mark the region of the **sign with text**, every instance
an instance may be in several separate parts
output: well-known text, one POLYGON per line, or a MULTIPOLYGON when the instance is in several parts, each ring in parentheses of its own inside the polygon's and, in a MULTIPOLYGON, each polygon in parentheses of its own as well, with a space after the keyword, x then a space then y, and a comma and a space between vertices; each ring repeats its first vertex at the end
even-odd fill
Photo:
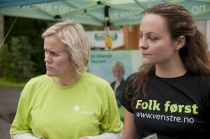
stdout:
POLYGON ((120 85, 116 88, 114 87, 116 84, 114 76, 112 72, 113 64, 114 63, 120 63, 123 65, 124 69, 123 79, 126 80, 127 77, 131 74, 137 71, 139 67, 142 63, 141 56, 141 52, 138 50, 105 50, 95 50, 93 51, 92 49, 88 66, 88 71, 93 74, 98 76, 108 81, 112 87, 114 91, 116 99, 118 105, 119 113, 121 119, 123 122, 124 116, 124 107, 119 103, 120 101, 120 99, 119 99, 123 91, 122 89, 123 85, 121 87, 121 82, 120 85))
POLYGON ((125 69, 124 78, 125 79, 132 73, 136 72, 142 62, 141 59, 141 54, 139 50, 118 50, 108 51, 110 50, 105 51, 101 50, 102 51, 99 50, 95 51, 91 51, 90 60, 89 59, 88 70, 89 72, 94 74, 105 79, 106 80, 111 83, 114 79, 113 75, 112 74, 112 63, 115 61, 119 61, 123 64, 125 69))
MULTIPOLYGON (((105 38, 106 34, 105 31, 86 31, 86 33, 90 42, 90 46, 93 48, 105 48, 105 38)), ((113 43, 112 48, 115 48, 120 47, 124 45, 124 35, 122 30, 110 30, 109 33, 110 37, 111 36, 113 43)))

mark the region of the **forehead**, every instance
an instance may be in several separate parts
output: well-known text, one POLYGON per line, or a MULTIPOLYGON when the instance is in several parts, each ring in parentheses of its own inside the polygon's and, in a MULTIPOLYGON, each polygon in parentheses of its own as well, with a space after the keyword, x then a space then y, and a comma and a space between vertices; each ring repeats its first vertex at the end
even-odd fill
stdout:
POLYGON ((65 44, 61 42, 57 36, 53 35, 51 36, 46 36, 44 39, 44 49, 47 49, 53 51, 61 52, 65 51, 65 44))
POLYGON ((140 26, 140 31, 145 31, 159 33, 164 32, 168 32, 167 29, 168 31, 167 27, 165 18, 164 18, 161 16, 157 14, 146 14, 143 18, 141 23, 140 26))
POLYGON ((122 70, 122 67, 119 65, 115 65, 113 68, 113 70, 122 70))

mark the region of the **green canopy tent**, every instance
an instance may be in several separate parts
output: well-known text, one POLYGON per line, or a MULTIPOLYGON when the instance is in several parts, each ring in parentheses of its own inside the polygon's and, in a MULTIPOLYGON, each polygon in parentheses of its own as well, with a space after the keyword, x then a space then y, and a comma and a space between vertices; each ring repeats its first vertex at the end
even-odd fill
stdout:
POLYGON ((23 5, 32 4, 43 3, 56 1, 54 0, 1 0, 0 3, 0 8, 11 7, 23 5))
POLYGON ((147 8, 157 4, 165 2, 172 3, 176 3, 185 7, 191 12, 195 20, 205 20, 210 19, 210 0, 32 0, 4 0, 0 2, 0 14, 9 16, 13 16, 31 18, 39 19, 60 21, 69 20, 69 19, 74 20, 83 24, 100 26, 109 25, 118 26, 139 24, 142 18, 144 12, 147 8))

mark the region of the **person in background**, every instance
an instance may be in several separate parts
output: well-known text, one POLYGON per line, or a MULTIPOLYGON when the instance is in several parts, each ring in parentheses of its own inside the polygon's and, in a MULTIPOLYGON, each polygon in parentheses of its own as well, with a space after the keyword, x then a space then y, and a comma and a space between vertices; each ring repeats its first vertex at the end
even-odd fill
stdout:
POLYGON ((209 138, 210 128, 210 70, 208 66, 207 46, 208 46, 205 36, 199 31, 189 11, 183 7, 175 4, 163 3, 155 6, 146 10, 143 18, 141 22, 139 33, 140 33, 139 47, 141 51, 143 64, 140 67, 138 72, 134 73, 127 78, 124 92, 122 96, 121 103, 125 107, 124 118, 124 126, 123 139, 141 139, 153 134, 155 136, 160 139, 205 139, 209 138))
POLYGON ((47 29, 42 35, 44 42, 45 59, 44 60, 46 64, 46 74, 31 79, 24 88, 21 94, 15 118, 11 126, 10 133, 12 139, 90 139, 121 139, 123 126, 118 113, 117 105, 113 91, 109 83, 103 79, 87 72, 87 65, 90 53, 89 41, 82 25, 73 21, 66 21, 57 23, 47 29))
POLYGON ((112 64, 112 74, 115 79, 115 81, 111 83, 111 86, 115 93, 115 96, 117 101, 118 107, 121 107, 121 103, 120 101, 122 94, 125 84, 125 81, 123 77, 125 72, 124 66, 123 63, 122 63, 119 61, 114 61, 112 64))

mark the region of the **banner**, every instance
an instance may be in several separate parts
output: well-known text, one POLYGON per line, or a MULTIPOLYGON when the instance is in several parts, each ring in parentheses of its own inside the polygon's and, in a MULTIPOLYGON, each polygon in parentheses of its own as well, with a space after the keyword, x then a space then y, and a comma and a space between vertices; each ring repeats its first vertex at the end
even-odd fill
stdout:
MULTIPOLYGON (((88 38, 89 39, 91 48, 105 48, 105 38, 106 34, 105 31, 86 31, 88 38)), ((116 48, 120 47, 124 45, 124 35, 122 30, 110 30, 109 33, 110 37, 111 36, 113 43, 112 47, 113 49, 116 48)))
POLYGON ((124 116, 123 107, 120 102, 120 99, 124 85, 125 81, 126 80, 128 76, 137 71, 139 67, 142 63, 141 56, 141 54, 139 50, 118 50, 108 51, 110 50, 105 51, 101 50, 103 51, 96 50, 98 51, 92 51, 91 53, 89 62, 88 67, 88 71, 93 74, 98 76, 108 81, 112 87, 115 93, 116 98, 118 105, 120 116, 123 121, 124 116), (121 67, 122 72, 121 73, 123 80, 117 88, 115 85, 116 81, 116 78, 120 78, 117 76, 120 76, 119 71, 120 73, 120 69, 119 67, 121 67), (114 70, 114 65, 116 65, 116 64, 120 65, 118 68, 114 70), (118 72, 119 73, 114 73, 114 72, 118 72))

